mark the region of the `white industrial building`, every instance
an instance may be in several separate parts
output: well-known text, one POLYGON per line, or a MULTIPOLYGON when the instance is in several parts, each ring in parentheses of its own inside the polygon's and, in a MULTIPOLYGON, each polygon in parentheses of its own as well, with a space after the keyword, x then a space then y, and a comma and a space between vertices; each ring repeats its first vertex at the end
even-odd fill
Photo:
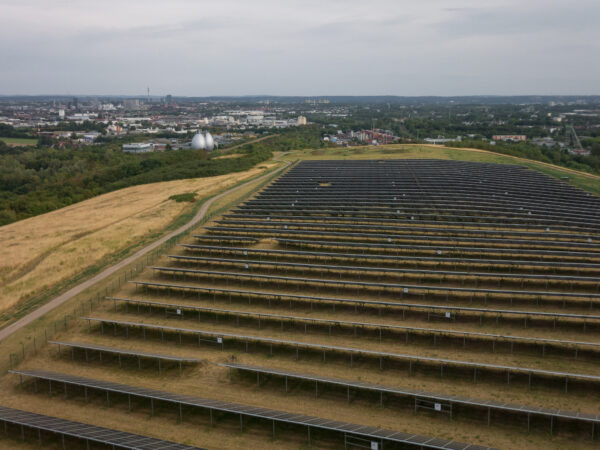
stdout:
POLYGON ((129 144, 124 144, 123 143, 122 148, 124 152, 133 153, 143 153, 152 152, 154 149, 152 144, 150 143, 131 143, 129 144))
POLYGON ((197 132, 193 138, 191 144, 191 148, 195 150, 199 150, 201 149, 209 151, 213 150, 215 145, 214 140, 211 134, 207 131, 204 135, 200 132, 197 132))

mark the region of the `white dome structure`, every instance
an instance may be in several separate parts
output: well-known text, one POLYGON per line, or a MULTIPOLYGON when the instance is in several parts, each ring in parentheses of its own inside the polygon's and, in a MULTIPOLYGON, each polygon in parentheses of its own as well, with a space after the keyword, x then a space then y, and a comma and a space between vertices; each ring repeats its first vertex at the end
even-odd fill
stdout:
MULTIPOLYGON (((206 141, 203 135, 199 132, 193 137, 191 144, 192 149, 196 150, 205 149, 206 147, 206 141)), ((211 140, 212 142, 212 138, 211 136, 211 140)))
POLYGON ((211 151, 213 150, 215 145, 214 140, 212 136, 209 132, 206 132, 205 135, 205 148, 207 151, 211 151))

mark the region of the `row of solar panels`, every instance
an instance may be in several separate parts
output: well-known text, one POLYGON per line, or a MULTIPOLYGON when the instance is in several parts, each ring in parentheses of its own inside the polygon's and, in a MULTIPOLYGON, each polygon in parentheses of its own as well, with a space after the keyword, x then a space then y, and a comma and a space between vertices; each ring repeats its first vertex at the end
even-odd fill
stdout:
POLYGON ((88 443, 92 442, 119 448, 141 450, 186 450, 199 449, 195 447, 135 434, 54 417, 6 407, 0 405, 0 422, 8 423, 19 426, 82 440, 88 443))
MULTIPOLYGON (((546 229, 550 228, 550 232, 558 234, 559 231, 566 231, 571 233, 561 233, 565 235, 580 236, 587 230, 578 226, 552 226, 551 228, 546 225, 540 224, 535 225, 529 224, 525 226, 523 224, 506 222, 501 224, 482 222, 479 217, 475 217, 479 221, 473 222, 462 220, 454 222, 445 219, 440 229, 440 221, 421 220, 413 215, 409 217, 402 216, 398 217, 397 209, 385 212, 376 212, 360 215, 352 211, 332 211, 330 216, 327 211, 317 210, 311 211, 304 209, 297 210, 293 209, 288 209, 270 214, 268 209, 262 208, 247 209, 232 209, 230 213, 221 215, 224 217, 251 220, 262 219, 269 221, 282 221, 286 220, 315 221, 327 223, 371 224, 380 225, 390 224, 390 226, 405 227, 409 224, 420 229, 439 230, 452 229, 467 233, 470 230, 483 232, 500 233, 504 231, 516 233, 525 229, 524 233, 529 233, 545 235, 549 232, 546 229)), ((597 227, 587 228, 591 236, 598 233, 597 227)), ((441 216, 444 219, 448 217, 441 216)))
POLYGON ((382 199, 389 199, 397 202, 418 203, 422 202, 425 197, 429 197, 432 201, 438 201, 446 199, 449 204, 463 205, 476 202, 481 205, 489 205, 493 207, 509 206, 515 209, 523 207, 543 208, 552 204, 558 207, 565 206, 566 210, 562 213, 575 212, 583 208, 595 208, 599 203, 597 198, 586 193, 581 192, 578 196, 556 194, 553 185, 547 185, 546 195, 536 203, 535 193, 540 191, 527 189, 524 184, 520 186, 508 185, 497 186, 486 181, 476 181, 471 183, 432 185, 416 185, 413 179, 404 183, 400 181, 393 181, 378 185, 363 183, 359 180, 346 181, 339 179, 334 183, 328 183, 322 187, 318 182, 299 180, 271 185, 257 195, 244 203, 249 204, 268 198, 275 199, 288 197, 301 199, 311 196, 318 198, 337 197, 345 197, 344 202, 369 198, 376 200, 382 199))
MULTIPOLYGON (((277 220, 260 220, 256 219, 250 220, 240 220, 232 214, 224 214, 222 220, 216 220, 215 223, 222 223, 252 225, 256 224, 272 226, 312 226, 316 228, 320 228, 353 230, 357 229, 364 230, 368 230, 408 232, 415 233, 419 235, 429 235, 444 236, 449 235, 457 237, 468 236, 472 235, 483 236, 489 235, 493 237, 502 237, 509 236, 542 238, 542 240, 552 240, 568 242, 581 242, 590 243, 592 236, 570 233, 561 233, 550 231, 537 232, 478 229, 427 227, 408 226, 404 225, 360 224, 328 223, 324 222, 322 217, 318 223, 309 218, 305 217, 297 220, 292 220, 287 217, 283 217, 277 220)), ((331 219, 334 222, 338 221, 335 217, 331 219)))
POLYGON ((242 256, 254 255, 285 258, 294 257, 326 259, 355 259, 361 261, 375 261, 393 264, 398 266, 407 261, 412 262, 435 263, 440 264, 445 263, 457 266, 461 264, 485 265, 489 267, 497 266, 534 267, 550 267, 555 271, 563 267, 570 270, 593 269, 600 269, 600 264, 559 261, 541 261, 498 259, 431 257, 422 256, 418 257, 377 254, 333 252, 324 252, 276 249, 262 249, 243 247, 218 246, 191 244, 177 244, 186 249, 202 251, 206 250, 211 252, 235 254, 242 256))
POLYGON ((484 450, 488 447, 474 446, 453 441, 429 437, 379 428, 358 425, 339 421, 251 406, 234 403, 202 398, 110 382, 38 370, 23 370, 11 372, 20 375, 109 392, 166 402, 174 404, 249 417, 280 423, 290 424, 364 437, 373 440, 378 443, 385 441, 398 443, 425 448, 466 450, 484 450))
MULTIPOLYGON (((517 240, 501 239, 467 238, 451 236, 443 237, 438 237, 426 235, 407 235, 372 233, 361 233, 300 229, 272 228, 220 226, 210 226, 205 229, 211 232, 229 234, 241 234, 253 237, 307 236, 330 237, 348 241, 354 241, 358 238, 369 239, 368 243, 375 242, 385 242, 400 245, 413 242, 428 242, 426 246, 433 250, 450 248, 462 249, 467 251, 496 252, 516 254, 526 250, 529 254, 554 254, 558 256, 572 256, 587 257, 591 259, 600 259, 600 244, 592 243, 583 243, 549 242, 542 240, 517 240), (478 243, 479 247, 469 247, 478 243), (570 251, 571 247, 578 251, 570 251)), ((193 235, 202 239, 203 235, 193 235)))
MULTIPOLYGON (((509 260, 517 255, 520 260, 526 260, 527 257, 539 261, 546 259, 553 263, 558 257, 566 258, 568 262, 575 262, 588 263, 597 259, 592 252, 579 252, 515 249, 445 246, 412 245, 385 243, 339 241, 311 239, 297 239, 275 238, 280 244, 286 245, 305 246, 314 246, 327 249, 338 248, 357 248, 398 253, 414 252, 412 254, 457 255, 507 255, 509 260)), ((234 240, 241 236, 213 235, 198 235, 198 239, 203 240, 221 241, 234 240)), ((244 237, 247 243, 258 243, 259 237, 244 237)))
MULTIPOLYGON (((315 193, 316 195, 301 195, 297 192, 289 195, 268 196, 264 195, 243 203, 236 208, 246 210, 256 207, 267 207, 277 209, 292 206, 296 209, 311 208, 319 209, 326 208, 354 210, 358 208, 362 211, 373 211, 398 210, 397 214, 412 214, 419 215, 432 213, 442 215, 465 214, 471 216, 484 216, 492 214, 504 218, 529 219, 543 218, 545 214, 552 213, 552 219, 567 218, 576 218, 580 220, 591 220, 598 219, 597 211, 589 211, 590 207, 575 208, 571 205, 560 205, 565 208, 558 212, 552 210, 559 206, 555 204, 548 204, 543 201, 532 203, 521 203, 497 200, 490 202, 484 200, 475 202, 475 197, 467 202, 461 194, 460 199, 456 199, 451 196, 437 195, 432 196, 426 201, 422 198, 411 200, 405 194, 387 197, 371 198, 364 196, 351 196, 347 194, 338 196, 324 195, 324 193, 315 193)), ((592 204, 591 209, 598 206, 592 204)))
POLYGON ((515 272, 511 273, 456 271, 379 267, 375 266, 356 266, 325 264, 317 264, 281 261, 242 259, 234 259, 218 257, 167 255, 172 260, 178 262, 212 265, 214 262, 218 265, 242 265, 247 268, 275 268, 303 270, 317 270, 326 272, 360 272, 366 274, 371 273, 402 276, 407 275, 432 276, 431 279, 439 277, 445 279, 454 277, 483 278, 492 279, 499 281, 518 280, 522 282, 528 280, 560 282, 570 282, 569 284, 565 283, 565 287, 572 291, 573 287, 579 283, 590 288, 597 288, 600 282, 600 277, 563 275, 532 274, 515 272))
POLYGON ((215 330, 205 330, 152 324, 148 323, 124 321, 109 318, 91 317, 82 317, 83 320, 110 325, 126 329, 135 328, 146 331, 157 331, 162 335, 166 332, 180 335, 184 334, 196 336, 210 336, 215 338, 214 342, 224 345, 224 339, 241 342, 253 342, 258 344, 270 346, 274 345, 283 347, 299 349, 301 347, 310 351, 327 352, 375 358, 380 360, 387 359, 408 363, 412 365, 419 364, 426 366, 439 368, 450 367, 467 370, 473 370, 474 378, 479 373, 495 374, 504 373, 510 375, 520 374, 527 375, 530 381, 532 376, 548 380, 565 380, 566 385, 571 381, 578 380, 582 382, 600 385, 600 376, 596 375, 538 369, 527 367, 512 366, 479 362, 424 356, 419 355, 377 351, 360 348, 328 345, 305 342, 223 332, 215 330))
POLYGON ((397 301, 372 300, 290 294, 276 292, 218 288, 159 282, 141 281, 132 281, 134 285, 150 288, 179 290, 216 295, 224 295, 229 296, 236 295, 241 297, 267 300, 271 298, 275 300, 287 301, 296 300, 309 302, 336 303, 358 306, 369 305, 373 307, 428 310, 438 312, 443 314, 447 312, 455 313, 490 314, 495 317, 514 316, 519 318, 526 317, 539 320, 544 318, 552 321, 563 320, 577 320, 594 322, 600 320, 600 315, 588 314, 574 314, 558 312, 553 312, 518 310, 441 305, 422 303, 409 303, 397 301))
POLYGON ((462 210, 453 210, 441 208, 433 210, 422 210, 404 211, 400 205, 392 205, 384 207, 350 204, 341 200, 331 202, 331 204, 306 201, 306 205, 293 201, 282 203, 276 203, 272 201, 267 201, 263 204, 241 205, 231 211, 238 213, 249 212, 253 214, 260 213, 269 215, 286 214, 307 214, 313 216, 346 216, 364 218, 392 218, 396 220, 412 221, 435 220, 442 225, 448 222, 456 221, 465 223, 488 223, 500 229, 512 224, 531 225, 542 225, 556 229, 558 225, 568 229, 588 231, 597 235, 600 222, 589 216, 575 217, 568 215, 564 217, 553 216, 551 211, 541 211, 535 214, 530 211, 526 211, 521 214, 500 214, 496 211, 491 210, 483 214, 470 213, 470 209, 462 210))
POLYGON ((433 243, 439 242, 446 243, 478 243, 483 246, 493 244, 531 246, 546 248, 582 249, 591 251, 600 249, 599 240, 588 237, 582 237, 580 241, 568 240, 562 240, 549 235, 549 233, 536 239, 530 237, 515 239, 484 237, 466 237, 459 234, 445 234, 443 230, 425 230, 425 232, 417 232, 409 234, 388 232, 384 233, 379 232, 384 231, 375 226, 358 226, 351 228, 344 226, 337 227, 326 224, 292 222, 284 223, 265 221, 216 220, 219 230, 223 227, 234 229, 247 229, 253 231, 267 232, 268 230, 279 231, 288 230, 298 232, 323 232, 339 234, 343 233, 349 237, 361 236, 387 239, 391 238, 397 241, 425 241, 433 243))
POLYGON ((510 413, 519 413, 537 416, 551 417, 579 421, 600 423, 600 414, 590 414, 579 412, 533 407, 492 400, 479 400, 460 396, 434 393, 398 388, 358 381, 354 381, 276 369, 240 364, 226 363, 221 366, 249 373, 262 374, 269 376, 286 377, 290 379, 311 381, 334 386, 338 386, 379 393, 391 394, 396 396, 411 397, 415 399, 426 399, 437 402, 445 402, 473 406, 479 409, 485 408, 510 413))
POLYGON ((291 207, 274 210, 267 208, 246 208, 231 209, 232 214, 241 217, 263 217, 267 220, 277 218, 295 218, 308 217, 314 220, 341 220, 356 222, 398 223, 402 224, 406 223, 429 226, 458 226, 470 228, 505 229, 523 229, 544 231, 550 226, 553 231, 567 231, 575 233, 584 233, 594 235, 598 233, 598 227, 594 225, 589 226, 562 220, 558 223, 542 218, 534 221, 530 220, 512 220, 490 216, 485 217, 477 216, 428 214, 424 215, 399 215, 396 209, 388 211, 373 211, 365 212, 353 210, 311 209, 295 209, 291 207))
POLYGON ((508 342, 533 344, 540 347, 544 346, 562 348, 587 348, 600 350, 600 342, 590 341, 579 341, 543 338, 527 336, 509 335, 419 327, 355 321, 350 321, 299 316, 236 310, 171 303, 131 298, 107 297, 111 301, 160 309, 175 310, 177 315, 182 316, 184 311, 193 312, 206 312, 235 317, 246 317, 266 321, 302 323, 311 324, 324 327, 355 327, 402 333, 411 333, 417 335, 448 337, 473 341, 508 342))
POLYGON ((514 290, 490 289, 447 286, 435 286, 415 284, 384 283, 348 280, 342 280, 322 278, 312 278, 257 274, 253 274, 238 272, 227 272, 171 267, 152 267, 153 270, 164 273, 183 274, 205 276, 216 278, 230 278, 234 279, 278 281, 286 283, 301 283, 305 286, 314 285, 349 287, 376 288, 382 290, 399 290, 405 294, 418 294, 447 293, 476 295, 488 298, 497 298, 506 299, 511 296, 538 299, 542 298, 600 300, 600 293, 587 293, 552 291, 514 290))
POLYGON ((529 173, 522 174, 500 173, 492 175, 475 171, 464 177, 452 171, 436 171, 436 173, 422 173, 415 176, 409 176, 391 171, 384 175, 370 172, 338 173, 298 174, 293 168, 284 177, 277 181, 270 187, 269 192, 288 187, 295 188, 317 187, 323 190, 337 192, 348 190, 352 191, 358 188, 367 193, 379 189, 407 186, 413 189, 417 186, 425 191, 447 188, 459 190, 469 188, 475 193, 500 192, 505 189, 524 195, 530 194, 533 189, 546 188, 550 197, 563 198, 571 198, 575 200, 585 200, 585 195, 571 187, 553 180, 528 176, 529 173), (377 180, 373 179, 381 176, 385 178, 377 180))

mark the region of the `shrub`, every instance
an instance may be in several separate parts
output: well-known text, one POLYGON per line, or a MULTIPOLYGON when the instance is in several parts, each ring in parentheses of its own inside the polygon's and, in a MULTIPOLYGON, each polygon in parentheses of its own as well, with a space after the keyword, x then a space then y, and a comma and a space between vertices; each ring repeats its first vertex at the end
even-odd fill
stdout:
POLYGON ((173 200, 179 203, 180 202, 195 202, 196 200, 196 193, 185 193, 181 194, 176 194, 169 197, 170 200, 173 200))

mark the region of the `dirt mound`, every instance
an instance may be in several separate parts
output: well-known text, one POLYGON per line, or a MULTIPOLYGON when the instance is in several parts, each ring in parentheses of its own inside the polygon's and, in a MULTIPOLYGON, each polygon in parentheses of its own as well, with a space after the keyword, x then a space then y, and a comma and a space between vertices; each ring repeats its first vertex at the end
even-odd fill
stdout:
POLYGON ((264 239, 260 239, 257 244, 256 244, 251 247, 258 249, 271 249, 275 248, 279 245, 278 244, 277 240, 270 238, 266 238, 264 239))

